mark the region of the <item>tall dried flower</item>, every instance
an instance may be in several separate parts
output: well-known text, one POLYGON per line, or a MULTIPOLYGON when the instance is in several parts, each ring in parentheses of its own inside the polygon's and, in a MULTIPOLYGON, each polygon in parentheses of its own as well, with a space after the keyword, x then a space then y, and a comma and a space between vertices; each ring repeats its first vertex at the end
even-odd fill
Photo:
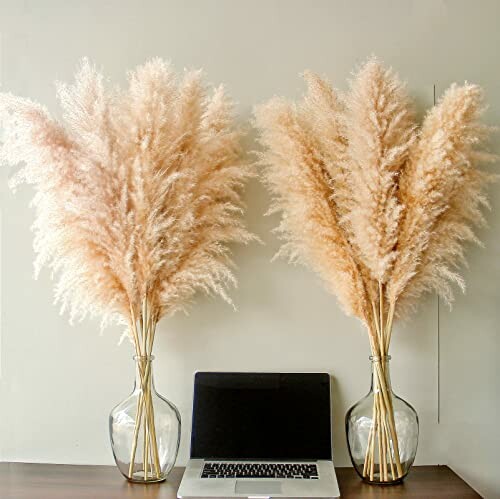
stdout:
MULTIPOLYGON (((101 313, 104 324, 113 321, 125 322, 141 363, 141 375, 144 392, 137 414, 136 430, 143 424, 145 433, 154 440, 149 450, 146 436, 144 455, 150 452, 157 479, 159 475, 158 449, 155 437, 150 375, 146 360, 151 355, 157 323, 162 316, 186 308, 197 291, 219 295, 230 302, 226 289, 235 282, 229 248, 230 243, 245 243, 253 239, 242 224, 242 188, 252 170, 240 160, 240 132, 234 128, 230 102, 220 86, 210 95, 203 84, 199 71, 188 72, 180 79, 161 59, 154 59, 129 73, 127 89, 106 90, 100 74, 84 59, 73 85, 58 84, 58 96, 64 113, 62 124, 52 118, 44 107, 10 94, 0 94, 0 120, 5 132, 0 151, 0 159, 3 163, 24 165, 12 180, 12 187, 25 183, 34 185, 36 274, 46 265, 56 277, 55 298, 74 320, 101 313)), ((133 476, 137 431, 130 463, 129 478, 133 476)))
MULTIPOLYGON (((452 86, 434 108, 430 110, 420 129, 415 120, 412 104, 403 84, 392 70, 387 70, 375 59, 371 59, 358 71, 347 93, 339 93, 317 75, 306 73, 308 88, 303 100, 297 104, 276 98, 256 109, 256 121, 264 151, 261 155, 265 181, 273 197, 272 211, 281 213, 279 232, 286 243, 280 251, 309 266, 321 276, 346 310, 361 319, 368 329, 372 354, 382 360, 388 355, 394 314, 413 308, 422 293, 435 290, 449 303, 453 298, 450 281, 464 287, 456 268, 464 261, 464 242, 477 240, 472 228, 484 224, 483 208, 488 206, 484 188, 495 178, 478 168, 479 164, 497 159, 484 151, 484 142, 492 129, 481 124, 482 92, 476 85, 452 86)), ((381 481, 388 481, 388 461, 394 480, 403 477, 385 362, 381 362, 376 374, 378 389, 363 474, 373 480, 375 439, 379 440, 379 470, 381 481)))
MULTIPOLYGON (((337 295, 340 302, 347 312, 362 317, 369 313, 366 309, 368 301, 352 249, 341 226, 336 200, 332 195, 332 187, 336 174, 335 163, 326 159, 329 154, 336 158, 338 144, 335 137, 326 135, 323 144, 311 131, 314 124, 305 120, 304 116, 315 97, 311 96, 302 109, 281 99, 274 99, 256 110, 257 122, 263 133, 262 142, 265 147, 261 160, 274 166, 265 171, 265 180, 275 199, 270 211, 282 211, 282 219, 277 231, 287 242, 279 253, 288 257, 290 261, 297 261, 309 265, 323 277, 328 287, 337 295)), ((311 85, 308 91, 313 92, 318 89, 311 85)), ((330 99, 331 106, 337 105, 335 99, 330 99)), ((323 125, 330 133, 332 125, 323 125)))
POLYGON ((397 198, 397 189, 400 174, 406 164, 410 147, 415 140, 415 127, 412 107, 403 85, 393 71, 385 69, 375 60, 370 60, 357 74, 346 97, 346 136, 348 144, 348 151, 345 168, 349 173, 350 190, 353 202, 348 221, 352 241, 358 248, 361 259, 370 271, 372 279, 382 284, 386 283, 396 255, 395 250, 402 207, 397 198))
POLYGON ((422 292, 434 290, 449 304, 454 299, 450 283, 456 283, 464 290, 463 280, 456 270, 458 264, 464 263, 464 241, 478 242, 472 230, 474 225, 480 226, 484 224, 481 208, 488 205, 483 188, 496 177, 477 169, 478 163, 496 161, 496 157, 480 149, 492 129, 479 122, 483 109, 483 92, 479 86, 468 84, 458 87, 455 83, 446 92, 435 107, 428 112, 421 127, 419 141, 412 147, 411 160, 402 175, 399 187, 399 194, 403 212, 398 239, 398 256, 389 285, 388 294, 391 301, 401 300, 405 307, 414 308, 422 292))
POLYGON ((151 314, 157 319, 185 307, 197 290, 218 294, 229 301, 226 291, 228 284, 234 283, 228 243, 249 241, 251 237, 242 224, 241 188, 251 172, 240 160, 239 133, 233 126, 230 104, 221 87, 208 96, 198 72, 187 72, 180 81, 165 62, 155 58, 129 74, 128 88, 124 90, 105 90, 101 75, 84 59, 73 85, 58 84, 58 96, 64 113, 62 125, 51 117, 45 108, 28 100, 6 94, 0 95, 0 112, 5 135, 0 153, 3 163, 24 165, 11 181, 13 187, 24 182, 34 185, 36 274, 46 265, 57 275, 56 300, 69 310, 72 318, 82 319, 86 314, 102 313, 106 322, 120 316, 129 321, 131 307, 136 317, 140 315, 143 297, 148 296, 151 314))

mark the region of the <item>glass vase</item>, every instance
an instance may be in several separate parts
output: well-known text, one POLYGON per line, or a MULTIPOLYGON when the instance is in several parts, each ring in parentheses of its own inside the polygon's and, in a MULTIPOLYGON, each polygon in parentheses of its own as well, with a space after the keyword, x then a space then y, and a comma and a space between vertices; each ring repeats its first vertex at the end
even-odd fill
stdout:
POLYGON ((152 369, 153 356, 134 357, 136 364, 136 372, 135 385, 131 395, 119 404, 111 411, 109 419, 109 428, 112 449, 116 464, 120 471, 129 481, 144 483, 159 482, 165 480, 175 463, 179 449, 181 426, 180 414, 174 405, 157 393, 154 384, 152 369))
POLYGON ((389 365, 390 356, 382 358, 372 356, 372 379, 369 393, 349 409, 345 418, 348 447, 351 460, 358 474, 364 481, 374 484, 393 484, 401 482, 408 473, 414 461, 417 449, 419 429, 418 415, 412 406, 394 393, 391 385, 389 365))

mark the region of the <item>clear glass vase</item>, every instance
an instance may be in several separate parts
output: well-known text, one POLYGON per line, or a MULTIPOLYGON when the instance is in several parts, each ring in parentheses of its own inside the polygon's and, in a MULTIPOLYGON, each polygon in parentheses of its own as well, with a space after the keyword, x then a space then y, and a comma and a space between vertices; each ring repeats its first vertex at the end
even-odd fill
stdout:
POLYGON ((418 415, 411 405, 392 392, 389 367, 390 356, 382 358, 372 356, 372 381, 369 393, 349 409, 345 418, 348 447, 352 462, 358 474, 364 481, 374 484, 393 484, 401 482, 408 473, 414 461, 417 449, 419 429, 418 415))
POLYGON ((181 426, 180 414, 175 406, 157 393, 154 385, 152 369, 153 355, 152 356, 134 357, 136 364, 136 376, 134 389, 131 395, 113 409, 110 414, 109 421, 109 428, 112 448, 116 464, 121 472, 129 481, 145 483, 158 482, 165 480, 175 463, 179 449, 181 426))

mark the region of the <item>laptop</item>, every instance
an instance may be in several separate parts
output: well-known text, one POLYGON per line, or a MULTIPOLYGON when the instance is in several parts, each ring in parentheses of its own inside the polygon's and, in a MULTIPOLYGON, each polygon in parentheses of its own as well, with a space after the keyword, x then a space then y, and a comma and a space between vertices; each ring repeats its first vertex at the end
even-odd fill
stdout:
POLYGON ((190 457, 178 493, 178 499, 225 498, 244 497, 251 499, 292 498, 336 498, 340 496, 332 459, 331 427, 330 378, 327 373, 232 373, 198 372, 195 376, 190 457))

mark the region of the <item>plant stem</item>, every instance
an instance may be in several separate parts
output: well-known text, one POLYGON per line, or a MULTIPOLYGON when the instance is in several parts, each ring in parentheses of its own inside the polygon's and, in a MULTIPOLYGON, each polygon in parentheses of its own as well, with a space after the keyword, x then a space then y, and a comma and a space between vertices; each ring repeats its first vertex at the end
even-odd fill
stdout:
POLYGON ((143 397, 141 392, 138 399, 138 405, 135 422, 133 439, 133 443, 129 468, 129 478, 133 478, 134 465, 139 431, 142 417, 143 405, 143 397))
MULTIPOLYGON (((367 446, 365 454, 364 466, 363 471, 363 476, 366 476, 368 472, 369 462, 369 458, 370 454, 371 444, 373 437, 374 432, 373 431, 373 424, 370 428, 370 430, 367 442, 367 446)), ((374 412, 372 418, 376 416, 375 415, 374 412)))
POLYGON ((384 431, 385 437, 389 445, 388 449, 389 461, 391 470, 392 480, 395 480, 395 476, 394 463, 392 455, 392 450, 390 444, 390 440, 388 431, 387 426, 387 422, 384 418, 384 431))
POLYGON ((375 369, 379 381, 380 391, 382 395, 382 399, 385 405, 387 411, 388 417, 389 428, 394 449, 398 478, 402 477, 403 475, 402 469, 400 461, 398 440, 396 430, 394 418, 394 412, 392 404, 392 395, 387 387, 385 376, 377 362, 375 365, 375 369))
POLYGON ((152 316, 147 293, 142 301, 140 321, 141 336, 137 329, 137 322, 133 307, 130 305, 131 323, 131 329, 138 358, 137 358, 140 380, 140 388, 141 392, 139 396, 133 438, 129 471, 129 478, 133 479, 136 453, 139 437, 141 424, 143 424, 143 453, 144 481, 148 480, 150 464, 149 458, 151 454, 151 463, 154 468, 154 477, 151 469, 151 478, 160 478, 161 471, 158 447, 156 436, 152 396, 151 357, 156 327, 156 317, 152 316))
POLYGON ((380 347, 381 349, 381 353, 385 354, 384 347, 385 342, 384 340, 384 336, 385 332, 383 328, 384 323, 383 300, 384 292, 382 283, 379 281, 378 285, 379 287, 379 326, 381 339, 381 343, 380 347))
POLYGON ((144 477, 146 481, 148 478, 148 469, 149 465, 148 461, 149 453, 149 438, 148 425, 146 420, 144 426, 143 430, 144 450, 143 461, 144 459, 144 477))
MULTIPOLYGON (((382 449, 381 426, 380 417, 380 407, 379 408, 378 412, 377 410, 376 421, 378 446, 379 466, 379 476, 382 480, 383 482, 382 462, 383 458, 382 449)), ((379 397, 377 397, 377 401, 379 405, 380 406, 380 404, 379 397)))
POLYGON ((385 314, 384 298, 384 284, 379 283, 379 292, 378 303, 372 302, 372 324, 369 328, 369 336, 372 354, 375 359, 373 383, 374 396, 372 422, 368 438, 363 469, 363 476, 373 481, 375 473, 374 465, 377 448, 379 461, 378 472, 380 482, 389 482, 389 465, 391 470, 392 480, 401 478, 403 474, 399 452, 399 446, 395 423, 392 399, 392 392, 387 381, 388 372, 386 362, 389 349, 395 308, 394 303, 390 302, 388 307, 387 314, 385 314))

